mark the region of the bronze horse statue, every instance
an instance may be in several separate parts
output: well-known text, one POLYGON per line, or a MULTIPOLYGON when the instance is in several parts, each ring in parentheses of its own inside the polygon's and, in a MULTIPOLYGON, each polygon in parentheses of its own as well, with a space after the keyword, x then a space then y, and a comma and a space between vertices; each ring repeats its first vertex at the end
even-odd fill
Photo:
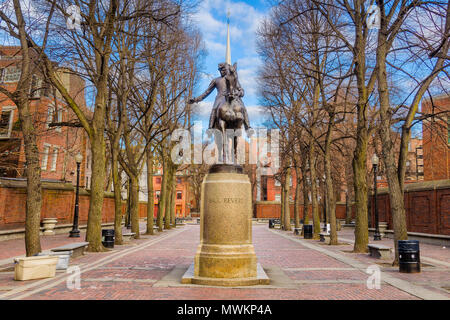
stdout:
MULTIPOLYGON (((220 148, 216 137, 216 143, 219 153, 219 160, 222 159, 223 163, 227 163, 228 145, 227 129, 240 130, 243 124, 247 131, 250 127, 247 111, 241 99, 244 95, 244 91, 239 83, 236 62, 233 66, 226 63, 221 63, 218 68, 221 74, 221 77, 214 79, 204 93, 198 97, 189 100, 190 103, 202 101, 205 98, 216 88, 218 92, 214 104, 210 119, 209 129, 219 129, 222 135, 222 143, 220 148)), ((233 145, 234 155, 233 163, 237 163, 237 152, 238 136, 233 135, 233 145)))

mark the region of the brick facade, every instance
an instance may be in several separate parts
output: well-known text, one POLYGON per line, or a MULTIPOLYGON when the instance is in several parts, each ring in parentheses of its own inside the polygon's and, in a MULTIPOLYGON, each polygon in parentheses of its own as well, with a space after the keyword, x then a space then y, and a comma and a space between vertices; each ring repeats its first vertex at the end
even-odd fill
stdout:
MULTIPOLYGON (((450 180, 441 180, 439 181, 422 182, 405 186, 404 199, 407 222, 407 230, 410 232, 415 232, 435 234, 450 235, 450 180)), ((388 230, 393 228, 389 196, 387 189, 381 189, 378 194, 377 203, 378 207, 379 221, 388 223, 388 230)), ((373 201, 373 195, 371 198, 372 203, 370 216, 373 226, 375 222, 375 217, 373 201)))
MULTIPOLYGON (((90 163, 87 136, 82 128, 64 127, 52 127, 48 125, 53 122, 71 122, 76 121, 76 116, 63 100, 57 91, 43 81, 42 77, 36 69, 33 75, 31 95, 29 106, 37 133, 37 145, 40 154, 41 172, 42 179, 60 181, 76 181, 76 164, 73 157, 80 151, 84 157, 81 166, 80 186, 89 185, 90 175, 90 163)), ((4 95, 0 94, 0 177, 20 177, 25 176, 25 161, 24 146, 17 109, 14 103, 4 95)), ((21 62, 20 47, 0 47, 0 85, 10 91, 14 91, 16 87, 20 70, 14 75, 11 70, 17 70, 21 62)), ((64 69, 60 72, 60 77, 74 100, 86 110, 84 94, 84 80, 64 69)))
POLYGON ((449 127, 450 121, 450 96, 448 95, 435 97, 431 99, 425 99, 422 103, 422 113, 425 115, 431 116, 422 122, 423 137, 424 177, 425 181, 445 179, 450 179, 450 156, 449 151, 450 139, 450 131, 449 127))

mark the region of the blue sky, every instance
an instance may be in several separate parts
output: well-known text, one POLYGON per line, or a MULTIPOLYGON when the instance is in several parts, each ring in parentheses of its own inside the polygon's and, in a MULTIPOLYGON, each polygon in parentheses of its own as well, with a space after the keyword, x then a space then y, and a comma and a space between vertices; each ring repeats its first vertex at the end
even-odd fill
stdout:
MULTIPOLYGON (((256 31, 261 21, 267 14, 271 7, 267 0, 245 1, 204 0, 201 4, 192 18, 193 22, 201 31, 207 52, 204 62, 204 67, 200 82, 195 93, 195 97, 204 92, 212 79, 219 76, 217 64, 225 61, 227 16, 227 9, 230 13, 231 63, 237 62, 239 79, 245 93, 243 101, 248 111, 252 127, 256 127, 261 124, 262 119, 258 111, 258 98, 256 80, 256 72, 261 62, 256 52, 256 31)), ((204 126, 208 126, 209 116, 217 92, 213 92, 208 98, 198 104, 197 115, 202 121, 204 126)))

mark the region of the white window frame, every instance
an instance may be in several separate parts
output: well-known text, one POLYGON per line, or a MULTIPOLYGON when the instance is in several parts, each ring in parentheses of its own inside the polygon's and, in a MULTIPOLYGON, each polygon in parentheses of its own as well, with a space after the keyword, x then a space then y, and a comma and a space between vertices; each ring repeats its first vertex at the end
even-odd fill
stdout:
MULTIPOLYGON (((57 122, 62 122, 62 118, 63 110, 62 108, 57 108, 56 110, 56 114, 57 122)), ((61 126, 57 126, 59 127, 56 127, 55 131, 56 131, 60 133, 62 132, 62 130, 61 126)))
POLYGON ((60 148, 57 146, 53 146, 52 158, 51 162, 51 166, 50 171, 52 172, 56 172, 57 168, 57 162, 59 151, 60 148))
POLYGON ((275 201, 277 202, 281 202, 281 194, 275 194, 275 201))
POLYGON ((43 156, 41 162, 41 170, 46 171, 48 166, 48 159, 49 151, 51 147, 51 145, 47 143, 44 143, 43 146, 43 156))
MULTIPOLYGON (((11 111, 10 114, 8 131, 6 135, 0 135, 0 140, 3 139, 9 139, 11 135, 13 123, 14 116, 14 112, 16 108, 15 106, 6 106, 1 108, 1 112, 5 111, 11 111)), ((1 116, 1 113, 0 114, 1 116)))
POLYGON ((3 73, 3 82, 6 83, 14 83, 19 81, 21 74, 21 69, 15 66, 11 66, 7 68, 5 68, 5 70, 3 73), (15 78, 11 79, 7 81, 6 78, 6 77, 11 74, 16 75, 17 79, 15 78), (8 71, 12 69, 14 69, 16 70, 15 73, 11 73, 8 71), (18 78, 17 75, 17 70, 19 70, 18 74, 18 78))
POLYGON ((48 107, 47 112, 46 129, 49 129, 49 124, 52 122, 54 113, 55 111, 55 107, 51 105, 51 106, 48 107))
POLYGON ((281 182, 277 179, 274 178, 275 182, 274 185, 277 186, 281 186, 281 182))

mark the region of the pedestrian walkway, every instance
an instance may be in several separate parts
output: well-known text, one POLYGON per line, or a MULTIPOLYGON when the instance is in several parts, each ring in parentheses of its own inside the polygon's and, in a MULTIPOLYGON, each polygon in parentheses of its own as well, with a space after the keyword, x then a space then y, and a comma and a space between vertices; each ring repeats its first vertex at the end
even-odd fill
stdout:
MULTIPOLYGON (((192 300, 215 299, 221 300, 274 299, 313 299, 450 299, 450 293, 444 287, 450 287, 450 268, 443 265, 431 265, 424 267, 422 274, 401 274, 393 268, 363 254, 349 253, 353 245, 327 246, 315 240, 305 240, 291 232, 269 229, 266 224, 253 224, 253 240, 258 261, 271 279, 271 284, 262 286, 228 288, 181 284, 180 279, 193 260, 199 241, 199 233, 200 229, 198 225, 187 225, 150 236, 145 236, 128 244, 115 247, 111 252, 97 253, 89 253, 72 261, 71 266, 78 265, 81 271, 80 289, 73 288, 73 274, 58 272, 56 278, 18 282, 14 281, 12 271, 0 272, 0 299, 59 299, 63 300, 78 299, 149 299, 192 300), (381 273, 380 289, 368 289, 367 280, 370 275, 366 273, 367 267, 373 265, 380 267, 381 273)), ((448 251, 443 250, 443 255, 447 255, 448 251)), ((346 238, 351 236, 345 232, 346 238)))

